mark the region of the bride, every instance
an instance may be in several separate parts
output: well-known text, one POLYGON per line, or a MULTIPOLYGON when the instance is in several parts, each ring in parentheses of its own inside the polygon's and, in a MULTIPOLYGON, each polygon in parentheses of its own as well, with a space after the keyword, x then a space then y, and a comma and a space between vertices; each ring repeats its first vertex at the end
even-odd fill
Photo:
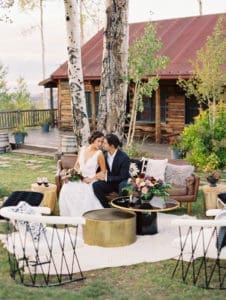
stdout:
POLYGON ((59 200, 59 207, 61 216, 73 216, 75 217, 84 215, 83 213, 90 210, 104 208, 94 194, 92 186, 93 182, 97 180, 96 175, 97 169, 99 168, 102 175, 106 173, 106 167, 104 155, 100 149, 102 145, 104 134, 96 130, 89 138, 89 145, 82 147, 79 153, 78 158, 75 164, 74 169, 79 170, 84 180, 74 181, 69 181, 68 176, 64 176, 64 183, 60 193, 59 200))

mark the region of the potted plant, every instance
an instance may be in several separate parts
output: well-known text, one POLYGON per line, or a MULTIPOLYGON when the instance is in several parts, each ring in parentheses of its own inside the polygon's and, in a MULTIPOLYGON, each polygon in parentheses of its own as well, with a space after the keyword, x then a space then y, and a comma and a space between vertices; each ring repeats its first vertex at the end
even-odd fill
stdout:
POLYGON ((26 130, 25 129, 24 125, 18 125, 12 132, 13 136, 14 134, 15 143, 18 144, 24 144, 25 136, 29 135, 28 134, 26 130))
POLYGON ((218 181, 221 177, 221 175, 220 171, 216 170, 213 170, 213 172, 212 170, 206 178, 209 184, 209 186, 214 187, 216 187, 218 181))
POLYGON ((182 153, 180 149, 180 141, 179 137, 175 137, 177 138, 174 138, 170 145, 171 149, 171 158, 174 159, 180 159, 182 157, 182 153))
POLYGON ((40 124, 41 126, 42 132, 49 132, 49 127, 51 123, 51 118, 49 117, 47 117, 44 119, 43 120, 40 124))

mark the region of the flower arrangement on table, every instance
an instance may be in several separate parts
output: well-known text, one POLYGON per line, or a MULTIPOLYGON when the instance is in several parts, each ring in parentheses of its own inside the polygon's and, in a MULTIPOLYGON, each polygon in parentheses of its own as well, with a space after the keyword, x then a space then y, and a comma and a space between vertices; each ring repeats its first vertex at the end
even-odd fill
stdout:
POLYGON ((80 171, 81 170, 77 170, 73 168, 69 169, 68 169, 65 175, 65 178, 63 179, 66 179, 70 181, 74 181, 83 180, 83 177, 80 171))
POLYGON ((167 191, 171 186, 170 184, 165 184, 162 180, 154 178, 155 177, 142 177, 145 175, 141 174, 141 176, 137 178, 128 180, 128 185, 123 188, 122 190, 127 192, 129 195, 138 194, 139 198, 146 200, 151 199, 154 195, 159 196, 165 197, 169 195, 167 191))

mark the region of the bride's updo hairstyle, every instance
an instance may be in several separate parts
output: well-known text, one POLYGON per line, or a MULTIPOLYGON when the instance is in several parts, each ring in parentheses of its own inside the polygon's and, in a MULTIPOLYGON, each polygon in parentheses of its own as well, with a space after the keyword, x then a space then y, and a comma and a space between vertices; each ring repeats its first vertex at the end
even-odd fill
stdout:
POLYGON ((88 139, 89 144, 91 144, 98 138, 100 138, 104 136, 104 134, 102 132, 98 131, 94 131, 88 139))
POLYGON ((115 134, 106 134, 108 135, 104 136, 104 139, 106 139, 109 145, 113 145, 115 148, 122 147, 122 144, 119 139, 115 134))

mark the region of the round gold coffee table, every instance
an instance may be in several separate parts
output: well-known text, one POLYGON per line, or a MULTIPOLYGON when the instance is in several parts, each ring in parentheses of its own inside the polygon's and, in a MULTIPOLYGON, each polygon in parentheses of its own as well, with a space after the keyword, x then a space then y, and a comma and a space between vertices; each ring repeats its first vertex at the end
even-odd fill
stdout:
POLYGON ((134 212, 129 212, 114 208, 106 208, 102 209, 92 210, 84 213, 83 216, 87 222, 83 226, 83 238, 85 243, 89 245, 93 245, 105 247, 116 247, 125 246, 134 243, 136 240, 136 216, 134 212))
POLYGON ((112 206, 119 209, 130 212, 136 212, 136 233, 139 235, 153 234, 158 233, 157 222, 157 212, 165 212, 174 210, 179 207, 179 202, 175 200, 171 199, 165 200, 160 197, 155 197, 147 203, 144 204, 139 201, 141 200, 130 201, 130 197, 126 196, 122 196, 124 197, 119 197, 112 200, 111 203, 112 206))

